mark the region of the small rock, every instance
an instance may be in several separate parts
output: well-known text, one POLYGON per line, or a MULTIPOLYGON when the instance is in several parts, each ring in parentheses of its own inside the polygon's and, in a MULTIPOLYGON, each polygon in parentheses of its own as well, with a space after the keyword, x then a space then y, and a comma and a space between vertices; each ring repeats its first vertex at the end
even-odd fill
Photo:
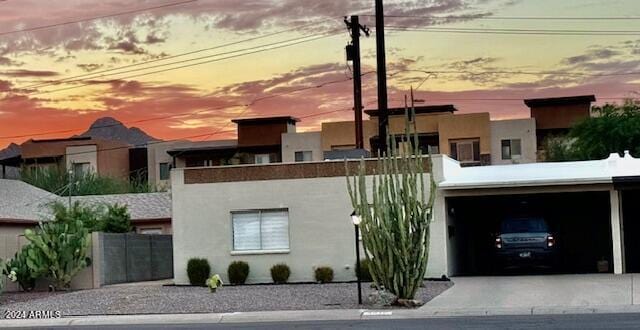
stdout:
POLYGON ((395 304, 398 299, 395 295, 385 290, 379 290, 369 294, 367 300, 369 304, 375 307, 386 307, 395 304))
POLYGON ((415 308, 424 305, 424 302, 420 301, 422 300, 412 299, 397 299, 396 303, 397 305, 409 308, 415 308))

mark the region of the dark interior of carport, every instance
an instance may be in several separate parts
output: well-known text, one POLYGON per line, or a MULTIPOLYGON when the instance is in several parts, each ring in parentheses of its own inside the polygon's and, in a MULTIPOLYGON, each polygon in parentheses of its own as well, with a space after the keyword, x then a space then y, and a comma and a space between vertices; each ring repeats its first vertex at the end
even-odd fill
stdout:
POLYGON ((622 209, 624 240, 625 273, 640 273, 640 187, 632 189, 626 189, 621 191, 622 209))
MULTIPOLYGON (((515 270, 515 274, 562 273, 569 274, 598 272, 598 262, 604 260, 608 261, 608 273, 613 271, 609 191, 592 192, 550 193, 511 195, 495 195, 464 197, 447 197, 448 221, 449 251, 452 257, 452 275, 458 276, 477 275, 513 275, 514 271, 495 266, 495 235, 499 230, 501 221, 507 216, 537 216, 545 219, 556 239, 558 248, 558 263, 551 269, 532 268, 527 267, 515 270)), ((604 263, 600 262, 601 269, 604 263)))

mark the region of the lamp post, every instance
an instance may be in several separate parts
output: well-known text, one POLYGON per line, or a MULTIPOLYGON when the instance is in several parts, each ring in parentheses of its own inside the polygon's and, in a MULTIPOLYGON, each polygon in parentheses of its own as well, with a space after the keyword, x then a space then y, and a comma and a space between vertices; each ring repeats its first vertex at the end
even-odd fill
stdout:
POLYGON ((355 211, 351 215, 351 219, 355 229, 355 239, 356 261, 356 274, 358 293, 358 304, 362 305, 362 295, 361 284, 360 271, 361 273, 360 266, 360 261, 359 232, 359 226, 362 220, 361 216, 355 211))

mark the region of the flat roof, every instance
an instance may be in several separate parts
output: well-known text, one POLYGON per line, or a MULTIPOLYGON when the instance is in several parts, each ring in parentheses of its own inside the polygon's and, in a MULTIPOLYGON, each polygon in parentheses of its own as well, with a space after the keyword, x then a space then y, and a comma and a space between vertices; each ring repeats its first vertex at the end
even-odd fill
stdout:
POLYGON ((616 177, 627 177, 640 175, 640 160, 626 153, 624 158, 616 154, 611 154, 608 159, 587 161, 565 162, 552 162, 506 165, 499 165, 472 167, 461 167, 458 162, 446 156, 442 156, 442 179, 437 186, 442 189, 462 189, 543 186, 613 183, 616 177))
POLYGON ((258 124, 268 123, 281 122, 294 123, 294 124, 300 121, 299 119, 291 116, 277 116, 275 117, 263 117, 249 118, 237 119, 233 119, 232 122, 238 124, 249 124, 260 123, 258 124))
POLYGON ((58 142, 77 141, 87 141, 92 139, 92 137, 88 136, 84 137, 72 137, 68 138, 50 139, 43 139, 37 140, 33 139, 29 140, 34 143, 41 143, 58 142))
POLYGON ((583 104, 597 101, 595 95, 582 95, 580 96, 558 97, 548 98, 525 99, 524 102, 528 107, 539 107, 559 105, 583 104))
MULTIPOLYGON (((434 105, 422 106, 414 107, 415 113, 416 114, 444 113, 453 113, 458 111, 454 105, 448 104, 450 105, 434 105)), ((389 116, 405 115, 405 108, 389 108, 388 111, 389 116)), ((375 117, 379 116, 379 109, 371 109, 363 111, 370 116, 375 117)))

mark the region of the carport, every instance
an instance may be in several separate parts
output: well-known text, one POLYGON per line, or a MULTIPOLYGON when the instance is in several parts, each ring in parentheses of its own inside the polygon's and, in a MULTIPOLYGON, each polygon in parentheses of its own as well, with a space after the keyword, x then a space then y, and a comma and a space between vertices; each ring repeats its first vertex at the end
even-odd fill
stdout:
POLYGON ((447 197, 448 214, 449 248, 453 262, 450 268, 453 276, 470 275, 499 275, 517 273, 531 274, 546 273, 561 273, 565 274, 607 272, 612 272, 612 246, 609 197, 609 190, 572 192, 553 190, 546 192, 537 192, 530 189, 512 193, 491 191, 487 195, 447 197), (495 254, 495 236, 503 219, 520 216, 533 216, 545 219, 557 245, 557 262, 546 267, 529 267, 507 270, 496 265, 495 254))
MULTIPOLYGON (((530 215, 544 218, 558 245, 558 261, 553 269, 544 269, 541 273, 576 274, 605 272, 619 274, 625 272, 640 271, 640 245, 632 239, 640 234, 640 203, 628 202, 640 199, 640 183, 637 189, 618 190, 614 185, 614 177, 640 176, 640 159, 636 159, 627 154, 624 158, 613 153, 608 159, 592 161, 506 165, 475 167, 461 167, 459 163, 445 156, 434 170, 439 190, 436 208, 445 218, 446 268, 449 276, 502 275, 504 270, 495 268, 495 235, 504 217, 519 215, 530 215), (625 254, 628 261, 625 266, 625 254)), ((522 269, 520 274, 540 274, 541 269, 522 269)))
POLYGON ((622 223, 621 227, 623 234, 623 247, 624 271, 627 273, 640 273, 640 243, 637 238, 640 237, 640 202, 640 176, 625 176, 623 177, 614 177, 613 182, 615 189, 619 191, 620 197, 620 204, 622 223))

